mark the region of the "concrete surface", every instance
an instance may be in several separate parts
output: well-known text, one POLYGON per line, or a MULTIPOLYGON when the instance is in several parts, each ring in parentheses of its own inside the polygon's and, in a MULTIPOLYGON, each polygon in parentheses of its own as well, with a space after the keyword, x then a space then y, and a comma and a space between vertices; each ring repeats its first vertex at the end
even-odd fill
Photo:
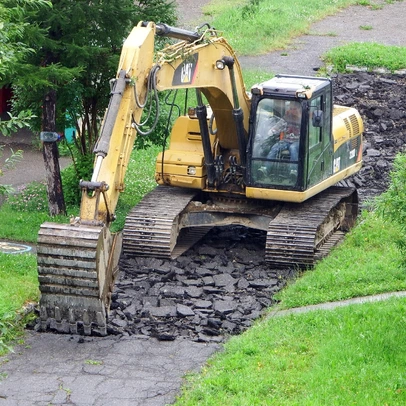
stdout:
POLYGON ((118 340, 117 338, 80 338, 67 335, 27 332, 24 345, 16 349, 15 353, 10 356, 0 358, 0 406, 45 406, 54 405, 99 406, 161 406, 173 402, 182 382, 182 378, 187 372, 196 371, 219 347, 214 344, 207 345, 183 340, 172 342, 161 342, 133 337, 118 340))
MULTIPOLYGON (((4 172, 3 176, 0 176, 0 185, 10 185, 17 191, 24 187, 25 185, 34 181, 44 181, 46 176, 43 156, 40 143, 29 130, 20 130, 18 133, 11 136, 4 136, 0 133, 0 143, 3 147, 3 151, 0 154, 0 169, 4 166, 5 161, 10 157, 11 153, 21 150, 23 154, 22 160, 16 162, 14 169, 10 169, 4 172)), ((61 170, 71 163, 71 159, 68 156, 58 158, 61 170)))

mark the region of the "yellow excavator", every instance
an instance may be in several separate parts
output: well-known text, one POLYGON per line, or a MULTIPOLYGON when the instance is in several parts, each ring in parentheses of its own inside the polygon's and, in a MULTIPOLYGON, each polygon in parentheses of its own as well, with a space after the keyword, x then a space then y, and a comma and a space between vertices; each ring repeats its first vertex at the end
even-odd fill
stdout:
POLYGON ((38 269, 41 295, 40 304, 41 330, 53 329, 59 332, 107 335, 106 322, 120 255, 175 258, 186 250, 213 227, 235 224, 266 231, 265 259, 271 267, 308 267, 328 252, 354 223, 359 208, 356 189, 334 186, 360 169, 362 162, 362 140, 363 124, 359 113, 353 108, 333 105, 332 82, 325 78, 278 75, 246 91, 239 63, 232 48, 217 31, 205 24, 194 32, 151 22, 139 22, 124 43, 116 77, 112 82, 111 98, 94 151, 95 155, 94 171, 90 181, 81 181, 82 198, 79 217, 66 224, 43 223, 38 238, 38 269), (111 233, 110 226, 114 220, 117 201, 124 188, 125 173, 136 136, 145 132, 142 121, 151 102, 159 106, 158 92, 179 89, 193 89, 195 104, 176 119, 171 130, 168 148, 157 156, 155 178, 158 184, 129 214, 122 233, 111 233), (157 36, 170 37, 172 42, 157 51, 157 36))

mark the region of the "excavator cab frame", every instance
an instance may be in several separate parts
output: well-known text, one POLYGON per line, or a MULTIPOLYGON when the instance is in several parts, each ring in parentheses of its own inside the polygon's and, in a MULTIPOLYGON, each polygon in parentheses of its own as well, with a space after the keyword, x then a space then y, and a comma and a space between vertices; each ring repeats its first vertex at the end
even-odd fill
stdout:
POLYGON ((358 171, 362 163, 362 121, 358 113, 354 109, 333 105, 331 80, 327 78, 285 75, 278 75, 269 80, 253 86, 251 90, 252 96, 251 103, 249 136, 247 154, 247 170, 246 197, 280 201, 303 202, 323 190, 358 171), (291 123, 285 116, 290 105, 297 108, 299 119, 296 123, 297 133, 292 134, 291 123), (289 135, 296 135, 296 157, 292 160, 292 138, 288 139, 289 135), (279 144, 284 144, 285 148, 278 150, 278 154, 272 154, 271 150, 279 144))
POLYGON ((331 80, 325 79, 303 77, 279 76, 261 85, 261 92, 258 87, 253 87, 252 106, 251 110, 247 168, 248 172, 247 181, 248 186, 271 189, 303 191, 332 175, 332 159, 333 141, 330 118, 332 113, 331 91, 331 80), (308 90, 313 87, 311 92, 297 92, 298 85, 308 90), (311 86, 315 82, 316 86, 311 86), (296 88, 291 87, 296 84, 296 88))

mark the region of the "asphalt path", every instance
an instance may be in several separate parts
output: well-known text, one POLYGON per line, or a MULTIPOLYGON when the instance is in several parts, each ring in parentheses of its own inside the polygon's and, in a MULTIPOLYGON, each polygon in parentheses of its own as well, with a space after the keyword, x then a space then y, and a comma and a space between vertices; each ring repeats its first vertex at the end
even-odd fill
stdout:
MULTIPOLYGON (((26 406, 71 405, 81 406, 128 405, 159 406, 173 403, 186 373, 199 370, 209 356, 222 348, 218 344, 197 343, 182 339, 171 342, 164 342, 132 336, 119 340, 115 337, 97 338, 85 338, 68 335, 40 334, 29 330, 26 335, 24 344, 16 347, 14 352, 0 359, 0 406, 26 406)), ((350 41, 373 41, 390 45, 406 46, 406 31, 403 26, 406 13, 406 3, 397 1, 378 10, 362 6, 351 7, 312 26, 310 30, 311 34, 296 39, 286 51, 255 57, 245 57, 239 58, 243 67, 259 66, 268 68, 273 73, 312 75, 321 65, 321 56, 328 49, 350 41), (360 29, 366 25, 371 26, 370 30, 360 29)), ((44 179, 42 155, 38 149, 33 156, 33 161, 24 159, 13 172, 0 178, 1 183, 10 184, 18 188, 30 181, 44 179)), ((32 148, 26 141, 14 145, 22 145, 31 155, 32 148)), ((178 2, 190 6, 190 1, 184 0, 178 2)), ((0 137, 0 145, 5 140, 0 137)), ((13 141, 7 145, 13 147, 13 141)))

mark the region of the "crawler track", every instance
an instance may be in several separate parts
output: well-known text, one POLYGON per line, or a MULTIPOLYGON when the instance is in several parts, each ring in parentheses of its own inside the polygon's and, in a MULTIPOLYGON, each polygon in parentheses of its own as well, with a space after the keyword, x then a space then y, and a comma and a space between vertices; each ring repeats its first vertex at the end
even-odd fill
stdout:
POLYGON ((171 187, 159 186, 151 192, 135 207, 132 210, 127 217, 123 233, 123 250, 126 255, 131 256, 151 257, 169 259, 175 258, 183 253, 203 237, 211 228, 203 226, 185 229, 182 230, 179 218, 180 214, 193 198, 196 194, 196 191, 171 187))
POLYGON ((352 188, 332 187, 309 200, 301 204, 286 204, 279 214, 270 224, 267 232, 266 247, 266 261, 273 266, 280 268, 295 266, 302 268, 313 265, 315 261, 327 255, 331 248, 338 243, 344 236, 344 232, 351 228, 355 221, 358 209, 358 200, 356 190, 352 188))
POLYGON ((153 257, 167 259, 174 259, 196 243, 215 225, 238 224, 267 231, 265 258, 271 267, 283 268, 295 266, 302 268, 313 265, 315 261, 326 255, 343 237, 345 231, 351 228, 355 221, 358 209, 358 200, 355 188, 333 187, 300 204, 288 203, 276 205, 271 202, 265 202, 255 210, 255 206, 244 207, 243 203, 232 210, 232 216, 227 217, 231 209, 225 205, 208 206, 201 202, 189 210, 188 205, 196 196, 196 191, 160 186, 145 197, 132 211, 127 218, 124 230, 123 249, 127 256, 153 257), (186 217, 192 212, 198 214, 191 223, 186 217), (188 222, 196 226, 187 227, 188 222))

